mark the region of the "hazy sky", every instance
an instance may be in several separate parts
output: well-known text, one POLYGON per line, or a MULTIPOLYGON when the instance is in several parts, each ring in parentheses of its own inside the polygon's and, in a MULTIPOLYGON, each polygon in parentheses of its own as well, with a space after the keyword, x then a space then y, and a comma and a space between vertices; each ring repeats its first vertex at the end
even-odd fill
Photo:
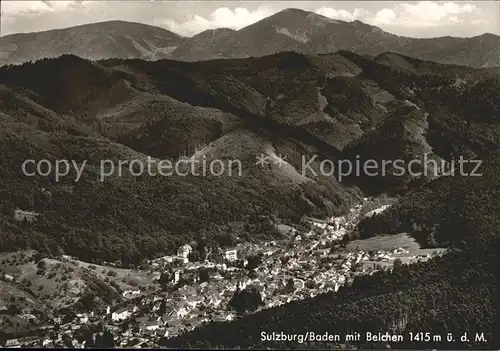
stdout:
POLYGON ((162 27, 185 36, 191 36, 204 30, 222 27, 238 29, 253 23, 281 10, 293 7, 315 12, 328 17, 349 21, 358 20, 378 26, 387 31, 400 35, 413 37, 456 36, 468 37, 488 32, 500 35, 500 1, 461 1, 445 2, 423 1, 418 2, 394 1, 234 1, 164 1, 156 0, 128 1, 85 1, 81 0, 69 1, 40 1, 28 0, 22 1, 2 0, 1 5, 1 35, 5 35, 21 32, 29 32, 68 27, 87 23, 111 20, 125 20, 146 23, 162 27))

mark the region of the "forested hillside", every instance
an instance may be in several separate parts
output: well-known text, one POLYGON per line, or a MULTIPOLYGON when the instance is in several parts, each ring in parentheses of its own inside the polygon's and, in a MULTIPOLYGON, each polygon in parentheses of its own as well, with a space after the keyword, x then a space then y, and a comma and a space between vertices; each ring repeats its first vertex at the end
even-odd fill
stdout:
MULTIPOLYGON (((219 245, 232 245, 238 240, 255 240, 277 236, 275 225, 283 221, 299 222, 303 215, 323 217, 342 212, 361 195, 359 191, 341 186, 334 178, 322 177, 310 181, 291 167, 284 170, 272 163, 262 169, 255 165, 256 156, 284 154, 296 166, 300 164, 300 155, 310 152, 305 146, 312 144, 313 150, 323 147, 324 142, 299 128, 292 127, 283 134, 279 134, 279 125, 271 119, 267 124, 264 112, 267 98, 246 83, 243 74, 233 80, 240 90, 231 90, 222 79, 211 79, 229 69, 235 76, 240 69, 246 75, 259 68, 273 71, 276 62, 283 67, 276 72, 275 81, 285 84, 304 64, 294 59, 294 53, 262 60, 225 63, 188 64, 166 61, 149 64, 139 61, 109 61, 93 63, 71 56, 1 69, 3 119, 1 133, 2 223, 1 246, 5 251, 29 247, 55 254, 66 253, 88 261, 120 261, 125 264, 138 264, 145 258, 175 252, 180 245, 199 238, 202 228, 209 243, 219 245), (207 155, 211 147, 211 159, 236 159, 241 161, 243 174, 216 176, 133 176, 126 166, 122 176, 115 175, 99 182, 101 160, 121 161, 146 160, 148 156, 168 159, 174 162, 199 150, 207 155), (26 159, 55 161, 65 159, 87 164, 78 182, 74 171, 57 182, 54 175, 26 177, 20 167, 26 159), (35 223, 17 222, 14 218, 15 208, 41 213, 35 223), (252 96, 257 96, 263 105, 257 106, 252 96), (289 135, 300 139, 291 140, 289 135), (207 86, 208 81, 216 87, 207 86)), ((322 152, 339 152, 327 145, 322 152)))
MULTIPOLYGON (((254 240, 276 236, 275 224, 297 222, 305 215, 321 218, 341 213, 365 193, 393 192, 400 195, 425 183, 426 178, 416 182, 405 176, 390 183, 363 177, 351 177, 340 182, 332 175, 303 174, 303 160, 318 156, 310 166, 318 172, 321 160, 335 161, 360 155, 367 158, 378 148, 377 158, 420 157, 431 148, 436 157, 450 160, 461 155, 481 157, 498 149, 498 80, 492 71, 431 63, 403 57, 393 66, 347 52, 320 56, 309 56, 290 52, 259 58, 208 61, 195 63, 164 60, 153 62, 117 59, 92 62, 70 55, 0 69, 1 143, 2 248, 9 250, 30 247, 54 253, 65 252, 87 260, 118 260, 135 265, 140 259, 175 251, 182 244, 198 238, 202 229, 207 229, 210 243, 230 245, 238 240, 254 240), (122 176, 114 175, 99 182, 100 160, 146 160, 148 156, 176 161, 183 158, 241 160, 243 172, 240 176, 175 176, 169 177, 133 176, 126 165, 122 176), (25 177, 20 166, 27 159, 70 160, 87 163, 78 183, 74 171, 58 181, 53 177, 25 177), (41 213, 37 221, 31 224, 14 221, 15 208, 41 213), (265 167, 255 166, 256 158, 261 154, 273 159, 281 155, 286 161, 284 168, 272 162, 265 167), (400 140, 392 147, 382 148, 380 141, 387 135, 397 135, 400 140), (260 226, 247 225, 262 214, 268 218, 260 226), (403 126, 411 126, 408 133, 398 134, 403 126)), ((362 235, 371 235, 381 228, 371 231, 362 227, 362 235)))

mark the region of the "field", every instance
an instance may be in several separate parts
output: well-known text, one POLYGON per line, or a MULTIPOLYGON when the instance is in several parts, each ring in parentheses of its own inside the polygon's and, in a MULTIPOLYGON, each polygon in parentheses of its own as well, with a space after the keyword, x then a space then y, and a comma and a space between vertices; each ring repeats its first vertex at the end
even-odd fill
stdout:
POLYGON ((403 233, 395 235, 390 235, 378 236, 366 239, 359 240, 355 240, 351 242, 347 245, 348 248, 353 249, 358 248, 365 251, 372 250, 376 250, 389 251, 395 248, 400 247, 408 250, 411 252, 418 251, 420 248, 419 244, 410 236, 406 233, 403 233))
POLYGON ((406 233, 401 233, 396 235, 388 235, 378 236, 366 239, 352 241, 346 246, 350 250, 377 251, 388 251, 392 252, 395 249, 400 248, 409 251, 405 253, 391 254, 391 259, 384 261, 364 261, 365 264, 372 265, 375 263, 384 266, 393 264, 395 259, 400 259, 403 263, 408 264, 418 260, 426 259, 431 256, 443 253, 447 250, 443 248, 426 249, 422 249, 415 239, 406 233))
POLYGON ((144 290, 144 286, 150 286, 156 276, 148 270, 134 270, 95 265, 76 260, 66 256, 59 258, 41 258, 33 251, 21 251, 16 253, 0 253, 0 271, 7 274, 12 283, 32 294, 33 299, 39 299, 48 307, 54 310, 71 307, 79 302, 82 297, 89 295, 98 297, 98 301, 104 302, 110 299, 121 299, 122 292, 128 290, 144 290))
POLYGON ((104 280, 107 278, 111 281, 115 281, 120 286, 122 290, 137 290, 150 285, 157 276, 146 270, 135 270, 92 264, 74 259, 68 259, 68 261, 81 267, 89 269, 95 272, 98 277, 104 280))

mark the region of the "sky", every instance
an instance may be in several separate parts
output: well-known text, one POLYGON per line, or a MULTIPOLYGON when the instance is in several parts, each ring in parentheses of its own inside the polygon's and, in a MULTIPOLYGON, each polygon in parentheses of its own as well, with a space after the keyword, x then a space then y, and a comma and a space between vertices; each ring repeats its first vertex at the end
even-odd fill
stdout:
POLYGON ((4 0, 1 3, 1 35, 64 28, 82 24, 112 20, 121 20, 145 23, 165 28, 183 36, 191 36, 208 29, 225 27, 235 29, 240 29, 287 8, 300 8, 332 18, 348 21, 359 20, 398 35, 422 38, 426 37, 447 36, 469 37, 486 33, 500 34, 500 1, 421 1, 417 2, 405 1, 248 1, 241 0, 223 1, 206 1, 114 0, 87 1, 81 0, 67 1, 63 0, 49 1, 26 0, 22 1, 4 0))

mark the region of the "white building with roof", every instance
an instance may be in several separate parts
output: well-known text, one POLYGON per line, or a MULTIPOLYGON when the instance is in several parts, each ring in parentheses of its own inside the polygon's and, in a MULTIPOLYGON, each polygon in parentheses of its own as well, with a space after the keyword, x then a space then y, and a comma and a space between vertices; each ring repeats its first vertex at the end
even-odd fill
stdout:
POLYGON ((236 261, 238 256, 238 250, 235 248, 230 248, 232 249, 227 249, 224 254, 224 258, 229 261, 236 261))
POLYGON ((184 260, 188 258, 189 254, 193 251, 193 249, 189 244, 185 244, 179 248, 177 252, 177 256, 182 257, 184 260))
POLYGON ((31 223, 32 222, 36 220, 39 215, 40 214, 32 211, 28 211, 22 210, 18 208, 18 209, 15 210, 14 215, 15 220, 20 221, 26 221, 31 223))

